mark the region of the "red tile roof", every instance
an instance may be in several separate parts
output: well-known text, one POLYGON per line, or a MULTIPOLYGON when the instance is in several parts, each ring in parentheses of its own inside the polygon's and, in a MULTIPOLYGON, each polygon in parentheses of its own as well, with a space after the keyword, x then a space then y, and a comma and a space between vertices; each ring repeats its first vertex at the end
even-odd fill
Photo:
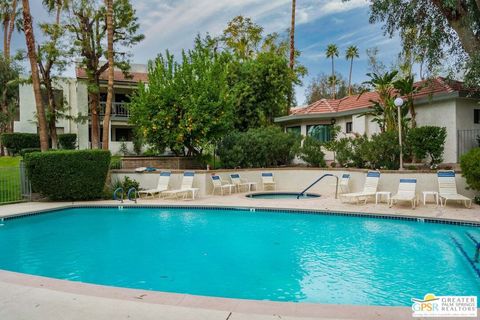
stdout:
MULTIPOLYGON (((376 101, 378 98, 378 92, 365 92, 364 94, 348 96, 340 99, 322 99, 304 107, 291 109, 290 115, 298 115, 315 114, 330 113, 343 112, 351 110, 368 108, 372 105, 371 100, 376 101)), ((463 84, 461 82, 448 80, 439 77, 434 79, 421 81, 415 83, 416 87, 420 88, 420 91, 413 97, 416 99, 432 96, 438 94, 455 92, 464 90, 463 84)))
MULTIPOLYGON (((122 71, 115 70, 114 73, 114 81, 127 82, 136 83, 141 81, 142 82, 147 82, 148 80, 148 75, 147 73, 139 72, 130 72, 126 78, 122 71)), ((86 79, 87 75, 85 70, 81 68, 76 68, 76 77, 82 79, 86 79)), ((100 79, 103 80, 107 81, 108 80, 108 76, 107 71, 106 71, 101 74, 101 75, 100 79)))

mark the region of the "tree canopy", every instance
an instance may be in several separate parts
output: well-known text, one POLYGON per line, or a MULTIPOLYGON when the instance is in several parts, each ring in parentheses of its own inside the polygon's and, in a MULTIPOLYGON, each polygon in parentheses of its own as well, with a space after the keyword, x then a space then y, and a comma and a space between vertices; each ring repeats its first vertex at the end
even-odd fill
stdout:
POLYGON ((222 36, 217 38, 196 36, 194 49, 182 52, 181 58, 177 60, 168 51, 149 63, 148 74, 148 87, 141 83, 129 106, 130 119, 146 142, 161 153, 166 147, 177 154, 195 155, 201 153, 206 147, 219 141, 224 135, 233 130, 247 131, 248 129, 271 125, 275 117, 287 115, 289 107, 289 99, 293 94, 293 83, 299 83, 299 78, 305 71, 302 65, 296 64, 293 70, 289 67, 289 46, 287 41, 283 41, 275 34, 263 35, 261 27, 255 24, 248 18, 237 17, 229 23, 222 36))
POLYGON ((431 69, 444 64, 448 57, 452 59, 457 69, 465 71, 466 75, 466 82, 472 85, 480 85, 480 0, 424 0, 412 1, 402 0, 398 1, 382 0, 371 0, 371 22, 383 22, 385 32, 391 36, 399 32, 404 46, 410 48, 415 58, 424 61, 427 67, 431 69))

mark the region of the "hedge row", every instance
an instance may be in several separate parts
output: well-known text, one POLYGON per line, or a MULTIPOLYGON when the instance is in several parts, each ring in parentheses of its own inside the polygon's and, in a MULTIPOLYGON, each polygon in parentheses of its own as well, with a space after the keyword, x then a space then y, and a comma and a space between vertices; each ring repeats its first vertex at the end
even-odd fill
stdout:
POLYGON ((109 151, 99 150, 83 150, 77 151, 69 150, 61 151, 39 152, 27 153, 24 158, 27 171, 33 190, 53 200, 88 200, 102 197, 106 179, 108 173, 111 155, 109 151))
POLYGON ((1 136, 1 141, 3 146, 7 149, 9 153, 15 155, 19 154, 22 149, 40 148, 40 140, 38 134, 28 133, 3 133, 1 136))
MULTIPOLYGON (((13 155, 17 155, 18 154, 23 155, 22 149, 28 151, 40 148, 40 140, 38 134, 30 133, 3 133, 0 137, 2 143, 5 148, 7 148, 8 152, 13 155)), ((59 145, 61 149, 76 149, 77 135, 69 133, 67 134, 59 134, 58 139, 59 145)))

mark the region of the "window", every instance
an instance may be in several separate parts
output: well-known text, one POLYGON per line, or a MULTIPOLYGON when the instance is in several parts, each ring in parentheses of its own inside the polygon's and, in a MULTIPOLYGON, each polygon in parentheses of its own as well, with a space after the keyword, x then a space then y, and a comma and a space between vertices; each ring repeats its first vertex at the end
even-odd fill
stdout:
POLYGON ((130 128, 115 128, 114 131, 115 129, 114 141, 132 141, 133 139, 133 130, 130 128))
POLYGON ((286 130, 287 133, 294 133, 300 135, 301 135, 301 127, 299 126, 295 126, 293 127, 287 127, 286 130))
POLYGON ((346 122, 346 133, 351 133, 352 131, 352 122, 346 122))
POLYGON ((308 126, 307 127, 307 135, 321 142, 326 142, 331 140, 331 125, 310 125, 308 126))
POLYGON ((480 109, 474 109, 474 123, 476 124, 480 124, 480 109))

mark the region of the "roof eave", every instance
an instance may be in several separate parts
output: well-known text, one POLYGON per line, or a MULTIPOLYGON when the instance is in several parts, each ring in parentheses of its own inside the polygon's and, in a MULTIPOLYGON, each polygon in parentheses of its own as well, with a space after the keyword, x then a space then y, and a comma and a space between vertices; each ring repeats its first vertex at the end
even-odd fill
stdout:
POLYGON ((332 118, 336 118, 344 116, 354 115, 370 110, 369 106, 356 109, 339 112, 319 113, 300 114, 298 115, 292 115, 274 118, 274 123, 285 123, 292 122, 300 120, 316 120, 332 118))

